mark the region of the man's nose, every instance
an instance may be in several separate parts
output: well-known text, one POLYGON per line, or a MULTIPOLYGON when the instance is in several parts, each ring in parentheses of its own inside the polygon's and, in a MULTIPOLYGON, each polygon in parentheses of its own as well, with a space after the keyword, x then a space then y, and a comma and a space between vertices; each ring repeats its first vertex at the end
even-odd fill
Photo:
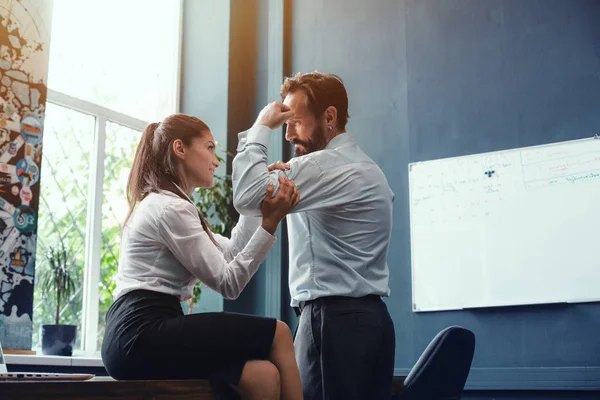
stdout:
POLYGON ((286 132, 285 137, 287 141, 291 141, 297 137, 297 135, 294 128, 289 124, 288 124, 286 128, 286 132))

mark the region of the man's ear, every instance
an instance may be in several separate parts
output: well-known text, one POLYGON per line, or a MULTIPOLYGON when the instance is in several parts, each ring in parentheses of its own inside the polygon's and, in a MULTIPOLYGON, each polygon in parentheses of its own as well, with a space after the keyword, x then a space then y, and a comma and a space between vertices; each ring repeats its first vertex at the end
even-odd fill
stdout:
POLYGON ((177 139, 173 141, 172 146, 173 152, 175 156, 181 159, 185 159, 185 147, 180 139, 177 139))
POLYGON ((331 129, 336 128, 337 116, 337 109, 333 106, 329 106, 325 111, 324 115, 326 124, 328 130, 333 130, 331 129))

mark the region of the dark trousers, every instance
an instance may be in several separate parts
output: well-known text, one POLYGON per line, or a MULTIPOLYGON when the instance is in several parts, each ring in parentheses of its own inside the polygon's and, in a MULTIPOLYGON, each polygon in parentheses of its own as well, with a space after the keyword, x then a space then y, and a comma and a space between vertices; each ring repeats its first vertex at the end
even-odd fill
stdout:
POLYGON ((394 326, 386 306, 379 296, 367 296, 360 298, 338 297, 325 297, 302 304, 296 311, 300 316, 294 342, 296 357, 300 372, 305 400, 390 400, 394 365, 395 343, 395 335, 394 326))

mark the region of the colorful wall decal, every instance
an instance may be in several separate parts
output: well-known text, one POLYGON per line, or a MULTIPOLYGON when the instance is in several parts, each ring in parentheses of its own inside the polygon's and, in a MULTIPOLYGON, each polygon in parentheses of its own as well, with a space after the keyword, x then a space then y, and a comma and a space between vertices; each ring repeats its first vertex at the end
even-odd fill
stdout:
POLYGON ((49 0, 0 0, 0 341, 5 349, 30 350, 32 339, 32 322, 36 240, 37 236, 37 213, 40 193, 39 182, 42 153, 43 124, 46 104, 50 33, 53 1, 49 0))

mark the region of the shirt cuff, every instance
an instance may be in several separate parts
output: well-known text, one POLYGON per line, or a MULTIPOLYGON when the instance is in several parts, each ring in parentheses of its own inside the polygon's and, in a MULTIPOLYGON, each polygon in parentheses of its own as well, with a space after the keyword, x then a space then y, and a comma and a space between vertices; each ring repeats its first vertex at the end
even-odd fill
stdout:
POLYGON ((268 232, 261 226, 259 226, 255 233, 260 239, 260 240, 270 244, 268 245, 273 245, 276 241, 276 237, 268 232))
POLYGON ((239 143, 238 144, 238 151, 244 148, 247 144, 254 143, 260 144, 268 148, 269 140, 270 142, 271 129, 266 126, 262 125, 256 125, 249 130, 238 134, 239 143))
POLYGON ((272 235, 265 230, 260 226, 255 232, 246 247, 246 249, 252 252, 255 260, 261 263, 265 260, 271 248, 276 241, 276 237, 272 235))

